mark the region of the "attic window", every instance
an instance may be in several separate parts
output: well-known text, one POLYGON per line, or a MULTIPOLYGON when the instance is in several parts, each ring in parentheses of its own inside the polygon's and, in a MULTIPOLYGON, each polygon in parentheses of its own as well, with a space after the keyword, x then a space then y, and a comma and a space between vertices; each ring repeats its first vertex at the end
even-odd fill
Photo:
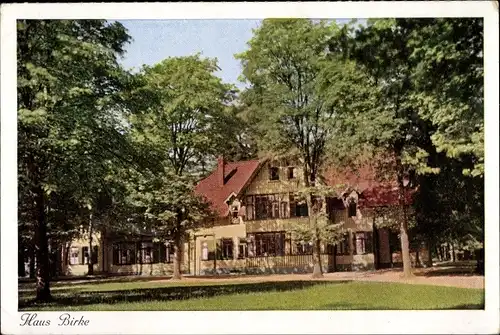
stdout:
POLYGON ((270 167, 269 172, 269 176, 270 180, 279 180, 279 171, 278 167, 270 167))
POLYGON ((357 213, 357 208, 356 203, 357 202, 351 201, 348 206, 348 216, 351 217, 355 217, 357 216, 356 211, 357 213))
POLYGON ((295 167, 288 167, 287 169, 287 173, 288 179, 294 179, 296 177, 295 174, 295 167))
POLYGON ((236 206, 232 206, 231 210, 232 216, 233 218, 237 218, 239 214, 239 208, 236 206))

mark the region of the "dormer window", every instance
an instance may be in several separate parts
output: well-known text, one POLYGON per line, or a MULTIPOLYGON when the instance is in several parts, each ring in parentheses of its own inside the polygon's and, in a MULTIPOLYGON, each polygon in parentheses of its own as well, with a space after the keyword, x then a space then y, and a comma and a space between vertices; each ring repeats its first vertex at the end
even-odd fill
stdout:
POLYGON ((356 202, 352 201, 350 201, 348 207, 348 216, 351 217, 356 217, 357 215, 357 207, 356 202))
POLYGON ((277 167, 270 167, 269 170, 269 179, 273 181, 279 180, 279 168, 277 167))
POLYGON ((239 210, 237 206, 232 206, 231 210, 232 216, 233 218, 237 218, 239 215, 239 210))

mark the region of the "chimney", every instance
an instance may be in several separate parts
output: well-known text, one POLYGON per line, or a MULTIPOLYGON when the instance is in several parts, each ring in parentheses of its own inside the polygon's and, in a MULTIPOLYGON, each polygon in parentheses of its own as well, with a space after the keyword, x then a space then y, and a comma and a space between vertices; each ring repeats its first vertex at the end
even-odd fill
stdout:
POLYGON ((225 163, 224 158, 222 155, 218 157, 217 162, 217 170, 218 178, 222 186, 223 184, 224 186, 224 181, 225 171, 224 167, 225 163))

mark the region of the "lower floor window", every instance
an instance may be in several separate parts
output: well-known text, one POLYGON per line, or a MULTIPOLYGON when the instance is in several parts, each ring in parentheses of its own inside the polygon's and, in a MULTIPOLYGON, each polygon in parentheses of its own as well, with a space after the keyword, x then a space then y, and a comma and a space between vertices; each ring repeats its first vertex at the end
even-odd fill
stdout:
POLYGON ((296 253, 300 255, 309 255, 313 254, 313 244, 314 243, 310 242, 301 241, 296 243, 296 253))
POLYGON ((357 232, 353 234, 353 250, 354 254, 360 255, 363 254, 372 253, 373 251, 373 242, 372 244, 373 237, 372 232, 357 232))
POLYGON ((219 248, 218 247, 219 254, 218 252, 219 257, 218 258, 222 260, 229 259, 233 259, 233 242, 232 238, 224 238, 223 240, 222 238, 218 244, 219 248))
POLYGON ((265 256, 281 256, 285 254, 285 232, 272 232, 270 233, 257 233, 249 235, 250 244, 249 257, 254 256, 258 257, 265 256))
POLYGON ((70 257, 69 262, 70 260, 70 265, 76 265, 80 263, 79 258, 79 248, 75 247, 72 247, 70 251, 70 257))
POLYGON ((248 257, 248 250, 246 240, 241 240, 239 241, 238 250, 238 259, 243 259, 248 257))
POLYGON ((82 247, 82 260, 81 264, 88 264, 89 262, 89 248, 87 247, 82 247))
POLYGON ((349 235, 350 234, 346 233, 343 235, 343 239, 339 242, 338 242, 336 246, 337 250, 336 251, 337 255, 348 255, 350 254, 349 241, 349 235))
POLYGON ((151 242, 125 242, 121 243, 117 243, 113 245, 113 264, 118 265, 142 264, 165 263, 169 263, 173 261, 170 243, 169 245, 162 242, 153 243, 151 242))

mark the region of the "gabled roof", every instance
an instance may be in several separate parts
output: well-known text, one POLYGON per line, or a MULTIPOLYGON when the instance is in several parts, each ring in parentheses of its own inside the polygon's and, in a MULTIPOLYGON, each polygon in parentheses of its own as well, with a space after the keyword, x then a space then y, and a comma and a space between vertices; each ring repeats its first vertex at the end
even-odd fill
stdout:
MULTIPOLYGON (((399 204, 399 193, 395 175, 391 179, 390 175, 383 181, 377 178, 375 168, 368 164, 354 170, 347 168, 329 168, 326 172, 323 177, 327 185, 335 188, 340 191, 351 189, 356 190, 360 195, 360 205, 368 207, 388 206, 399 204)), ((411 203, 414 190, 406 193, 406 203, 411 203)))
POLYGON ((212 209, 220 216, 223 217, 227 216, 228 212, 228 207, 225 202, 232 193, 238 195, 246 185, 250 182, 260 165, 260 161, 256 160, 251 160, 249 161, 229 162, 224 164, 224 184, 221 177, 220 164, 208 177, 207 177, 199 182, 194 189, 196 193, 206 198, 211 204, 212 209))

